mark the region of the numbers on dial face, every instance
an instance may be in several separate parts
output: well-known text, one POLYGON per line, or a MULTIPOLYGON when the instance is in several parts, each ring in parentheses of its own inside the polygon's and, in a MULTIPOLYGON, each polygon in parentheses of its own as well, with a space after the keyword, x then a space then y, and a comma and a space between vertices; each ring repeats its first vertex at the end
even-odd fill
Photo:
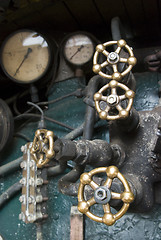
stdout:
POLYGON ((30 31, 22 31, 14 34, 9 38, 6 41, 1 52, 1 57, 2 67, 7 75, 8 76, 12 79, 16 81, 27 83, 32 82, 35 80, 39 79, 46 71, 48 67, 49 63, 50 55, 49 48, 48 44, 42 36, 36 32, 30 31))
POLYGON ((94 52, 94 48, 92 40, 87 36, 82 34, 78 34, 69 38, 65 44, 64 50, 64 54, 67 60, 71 63, 77 65, 82 65, 86 63, 91 59, 94 52))

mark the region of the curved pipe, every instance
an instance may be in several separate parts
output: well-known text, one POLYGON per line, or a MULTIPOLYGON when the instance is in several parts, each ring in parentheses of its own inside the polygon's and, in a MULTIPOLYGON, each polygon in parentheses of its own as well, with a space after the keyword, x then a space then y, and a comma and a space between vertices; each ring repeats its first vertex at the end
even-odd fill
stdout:
POLYGON ((14 184, 10 187, 3 193, 2 194, 0 197, 0 208, 9 200, 16 194, 20 191, 22 187, 21 183, 18 182, 14 184))
POLYGON ((24 157, 21 157, 17 158, 17 159, 6 164, 0 167, 0 177, 4 177, 4 176, 8 175, 8 173, 14 172, 14 171, 19 169, 20 167, 20 163, 22 162, 23 158, 24 157))
POLYGON ((66 161, 64 164, 64 162, 60 162, 60 164, 56 166, 48 168, 47 171, 47 175, 50 176, 56 176, 62 173, 66 170, 67 165, 66 161))

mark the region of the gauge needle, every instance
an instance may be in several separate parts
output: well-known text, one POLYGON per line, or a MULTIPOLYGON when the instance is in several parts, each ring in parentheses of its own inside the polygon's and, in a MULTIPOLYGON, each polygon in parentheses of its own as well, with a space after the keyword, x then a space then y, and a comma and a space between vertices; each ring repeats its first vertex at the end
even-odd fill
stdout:
POLYGON ((27 59, 29 55, 32 51, 31 47, 30 49, 29 47, 27 50, 27 53, 25 54, 23 59, 16 71, 14 75, 15 77, 17 73, 26 59, 27 59))
POLYGON ((83 47, 84 49, 84 45, 81 45, 77 50, 70 58, 70 60, 79 52, 80 52, 83 47))

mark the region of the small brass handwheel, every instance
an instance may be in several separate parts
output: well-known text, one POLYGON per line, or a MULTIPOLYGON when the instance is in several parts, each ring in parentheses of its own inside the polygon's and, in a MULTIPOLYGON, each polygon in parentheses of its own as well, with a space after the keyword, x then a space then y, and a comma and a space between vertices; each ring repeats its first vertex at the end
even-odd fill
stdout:
POLYGON ((127 45, 125 40, 121 39, 122 40, 114 41, 110 41, 103 44, 100 44, 96 46, 96 51, 93 58, 93 71, 103 77, 107 79, 114 79, 118 81, 122 79, 126 74, 130 72, 132 68, 136 63, 137 61, 135 57, 134 56, 132 49, 127 45), (108 66, 108 65, 112 66, 113 70, 113 74, 111 75, 109 75, 101 71, 104 67, 108 66), (117 62, 118 64, 119 62, 122 63, 126 63, 129 65, 124 71, 120 73, 118 70, 117 62), (129 55, 129 57, 127 58, 120 57, 120 55, 121 49, 124 47, 126 49, 129 55), (100 53, 101 53, 107 57, 106 61, 100 64, 98 64, 98 58, 100 53), (117 44, 117 47, 115 51, 109 53, 105 48, 115 44, 117 44))
POLYGON ((50 161, 51 158, 54 157, 55 153, 53 149, 54 147, 54 133, 45 129, 38 129, 35 133, 35 135, 32 146, 30 151, 33 155, 36 162, 38 168, 41 168, 50 161))
POLYGON ((135 93, 131 90, 125 85, 116 81, 117 80, 113 80, 111 81, 100 89, 96 94, 95 92, 94 98, 95 102, 95 106, 99 114, 99 116, 101 119, 108 120, 113 120, 122 119, 128 117, 130 111, 132 106, 135 93), (118 95, 117 92, 117 88, 120 88, 125 91, 125 94, 121 95, 118 95), (125 109, 121 106, 121 102, 127 99, 128 101, 128 103, 125 109), (109 113, 111 109, 116 109, 118 113, 117 115, 110 115, 110 113, 109 113), (111 90, 111 94, 108 96, 104 96, 103 93, 107 91, 109 89, 111 90), (102 109, 101 106, 101 102, 105 102, 107 104, 106 105, 105 109, 102 109))
POLYGON ((130 203, 134 200, 134 196, 127 181, 124 176, 120 173, 117 167, 113 166, 108 166, 110 167, 103 167, 97 168, 93 170, 88 173, 83 173, 80 178, 80 183, 78 191, 78 209, 81 213, 85 214, 91 219, 97 222, 105 223, 107 225, 112 225, 125 214, 129 207, 130 203), (97 197, 95 197, 100 195, 99 199, 103 201, 102 205, 103 207, 104 213, 103 217, 101 217, 97 216, 90 212, 90 208, 92 205, 100 203, 97 197), (111 199, 118 199, 123 201, 123 205, 121 209, 115 214, 112 214, 111 211, 110 207, 109 202, 111 199), (124 187, 124 191, 123 193, 119 193, 113 192, 110 190, 111 185, 114 178, 118 178, 122 183, 124 187), (107 178, 103 186, 100 186, 92 179, 93 175, 100 173, 104 173, 103 172, 107 174, 107 178), (84 198, 84 191, 85 185, 90 185, 92 189, 94 189, 95 192, 93 197, 87 201, 84 198))

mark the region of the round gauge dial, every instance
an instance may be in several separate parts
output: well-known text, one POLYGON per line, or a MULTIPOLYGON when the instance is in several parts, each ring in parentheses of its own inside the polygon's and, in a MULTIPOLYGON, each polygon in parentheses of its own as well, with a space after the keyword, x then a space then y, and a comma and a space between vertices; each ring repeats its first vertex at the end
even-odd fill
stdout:
POLYGON ((23 83, 28 83, 33 82, 41 78, 47 71, 49 66, 50 60, 50 51, 49 46, 47 42, 42 35, 34 31, 30 30, 23 30, 16 32, 11 35, 7 38, 3 44, 1 51, 1 64, 2 68, 7 76, 11 79, 18 82, 23 83))
POLYGON ((85 64, 91 60, 94 52, 94 44, 90 37, 88 35, 80 33, 76 33, 78 34, 73 35, 66 40, 64 47, 64 55, 67 61, 72 64, 75 65, 80 66, 85 64))

